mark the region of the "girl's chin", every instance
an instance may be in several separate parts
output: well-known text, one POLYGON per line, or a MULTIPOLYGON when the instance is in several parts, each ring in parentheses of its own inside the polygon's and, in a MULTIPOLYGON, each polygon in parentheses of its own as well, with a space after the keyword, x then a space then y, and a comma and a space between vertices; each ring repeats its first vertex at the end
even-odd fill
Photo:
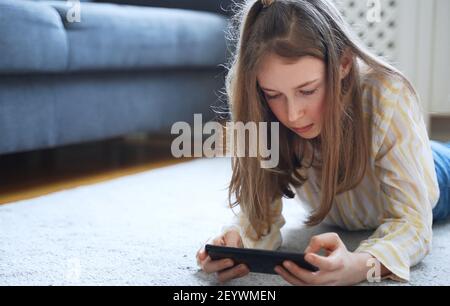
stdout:
POLYGON ((304 139, 310 140, 316 138, 320 136, 320 131, 316 131, 314 128, 309 131, 305 133, 300 133, 296 131, 293 132, 298 135, 300 137, 304 139))
POLYGON ((318 138, 319 135, 313 136, 307 136, 299 135, 299 137, 300 137, 307 140, 312 140, 318 138))

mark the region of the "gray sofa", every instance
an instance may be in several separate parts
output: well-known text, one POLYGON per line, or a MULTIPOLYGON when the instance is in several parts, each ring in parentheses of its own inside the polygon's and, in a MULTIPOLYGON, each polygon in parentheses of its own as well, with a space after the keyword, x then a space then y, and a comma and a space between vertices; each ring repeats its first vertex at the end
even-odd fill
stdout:
POLYGON ((67 16, 71 6, 65 1, 0 0, 0 154, 25 151, 109 138, 136 132, 147 132, 170 133, 170 128, 175 121, 193 122, 193 113, 202 113, 207 121, 215 116, 210 106, 219 103, 218 96, 224 85, 225 71, 223 67, 228 55, 225 37, 228 21, 226 8, 231 1, 197 0, 127 1, 111 0, 127 4, 98 3, 86 0, 82 2, 80 14, 81 22, 69 22, 67 16))

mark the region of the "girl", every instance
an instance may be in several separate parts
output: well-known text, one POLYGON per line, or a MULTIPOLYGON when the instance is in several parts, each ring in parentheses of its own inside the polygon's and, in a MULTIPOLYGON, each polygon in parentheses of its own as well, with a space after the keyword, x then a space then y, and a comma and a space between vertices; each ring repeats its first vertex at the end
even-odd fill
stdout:
MULTIPOLYGON (((233 173, 229 189, 230 207, 240 206, 240 211, 232 225, 223 228, 223 234, 213 240, 213 244, 247 248, 276 249, 282 244, 280 229, 285 223, 282 213, 282 197, 294 198, 294 190, 301 200, 311 206, 312 212, 306 224, 312 226, 323 222, 351 230, 375 229, 374 233, 353 252, 348 251, 337 234, 327 233, 313 237, 305 251, 305 259, 319 268, 318 272, 309 272, 288 261, 275 268, 276 272, 288 282, 295 285, 356 284, 366 279, 371 260, 379 263, 381 277, 406 281, 410 280, 410 267, 421 261, 431 248, 433 219, 443 219, 448 216, 450 204, 450 144, 445 145, 429 140, 416 93, 410 82, 396 69, 371 53, 355 38, 331 0, 255 0, 247 2, 237 16, 239 33, 236 52, 227 79, 227 92, 231 108, 232 120, 236 122, 279 122, 280 163, 276 169, 262 169, 259 164, 260 158, 233 158, 233 173), (323 248, 327 256, 317 254, 323 248)), ((230 259, 212 261, 203 248, 197 252, 197 263, 207 273, 217 272, 218 280, 223 282, 249 273, 247 266, 235 266, 230 259)))

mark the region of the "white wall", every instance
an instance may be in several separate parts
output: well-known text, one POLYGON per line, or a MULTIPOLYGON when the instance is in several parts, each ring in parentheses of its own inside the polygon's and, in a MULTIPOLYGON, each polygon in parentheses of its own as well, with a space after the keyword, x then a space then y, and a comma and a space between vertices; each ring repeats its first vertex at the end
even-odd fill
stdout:
POLYGON ((431 95, 430 110, 432 114, 443 115, 450 116, 450 19, 450 0, 435 0, 434 31, 434 45, 433 54, 431 95))
POLYGON ((366 44, 376 53, 385 56, 410 79, 416 88, 420 96, 427 124, 429 124, 429 114, 442 116, 450 114, 450 0, 336 0, 338 6, 345 17, 366 44), (367 13, 379 4, 382 14, 381 19, 375 23, 367 21, 367 13))

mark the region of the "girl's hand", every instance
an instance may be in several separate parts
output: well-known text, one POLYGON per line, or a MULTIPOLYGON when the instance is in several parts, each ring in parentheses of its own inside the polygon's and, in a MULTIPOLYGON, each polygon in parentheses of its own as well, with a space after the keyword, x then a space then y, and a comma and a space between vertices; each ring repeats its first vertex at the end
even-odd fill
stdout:
POLYGON ((308 246, 305 251, 305 260, 311 264, 319 268, 319 271, 315 272, 308 271, 289 261, 283 262, 283 267, 277 266, 274 270, 288 282, 294 285, 350 285, 358 283, 366 279, 368 269, 367 262, 372 256, 366 253, 355 253, 349 252, 340 238, 336 233, 327 233, 312 237, 308 246), (321 250, 325 248, 327 255, 326 257, 315 254, 321 250))
MULTIPOLYGON (((197 252, 196 259, 197 257, 197 263, 202 270, 209 274, 216 273, 219 282, 224 283, 232 279, 242 277, 248 274, 249 270, 247 266, 242 264, 234 267, 234 262, 230 259, 212 260, 206 252, 204 246, 197 252)), ((243 244, 239 232, 232 230, 227 232, 223 235, 215 238, 209 243, 213 245, 232 247, 242 248, 243 244)))

